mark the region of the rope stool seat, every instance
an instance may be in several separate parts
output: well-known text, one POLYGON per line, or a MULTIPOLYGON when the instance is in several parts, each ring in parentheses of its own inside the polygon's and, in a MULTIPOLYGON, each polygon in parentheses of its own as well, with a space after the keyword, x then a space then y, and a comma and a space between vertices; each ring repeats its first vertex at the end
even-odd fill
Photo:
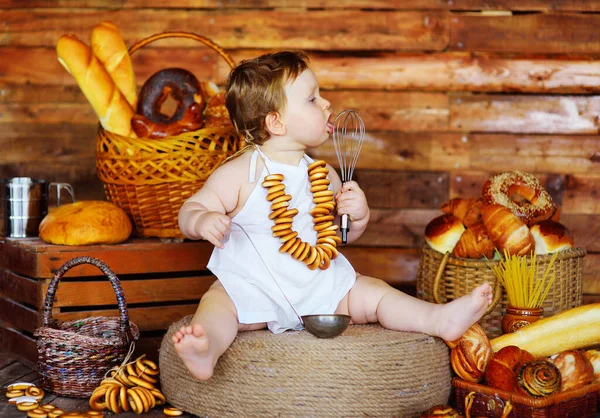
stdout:
POLYGON ((351 325, 342 335, 332 339, 319 339, 305 331, 276 334, 266 331, 240 332, 231 346, 220 359, 210 380, 202 383, 191 376, 175 352, 171 337, 180 327, 189 323, 191 315, 170 326, 160 348, 161 387, 169 403, 182 410, 203 417, 271 417, 275 416, 296 417, 366 417, 415 417, 432 405, 447 403, 451 388, 451 376, 448 349, 441 339, 418 333, 389 331, 378 325, 351 325))

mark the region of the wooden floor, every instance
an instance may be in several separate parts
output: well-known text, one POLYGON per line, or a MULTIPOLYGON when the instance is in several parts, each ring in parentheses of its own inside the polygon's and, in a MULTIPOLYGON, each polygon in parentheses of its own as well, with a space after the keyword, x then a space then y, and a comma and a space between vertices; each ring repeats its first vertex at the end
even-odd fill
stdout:
MULTIPOLYGON (((14 355, 3 352, 0 352, 0 417, 5 418, 21 418, 26 417, 26 413, 18 410, 14 405, 10 405, 5 394, 8 386, 13 383, 18 382, 27 382, 38 384, 39 379, 36 371, 29 366, 18 360, 14 355)), ((82 399, 59 397, 47 392, 41 403, 41 405, 50 403, 66 412, 85 412, 90 410, 87 399, 82 399)), ((132 412, 124 412, 119 414, 115 414, 107 411, 104 412, 104 417, 130 418, 143 416, 144 417, 164 418, 165 416, 162 411, 164 406, 160 407, 156 407, 147 413, 141 415, 137 415, 132 412)), ((193 417, 193 415, 183 413, 182 417, 187 418, 193 417)))

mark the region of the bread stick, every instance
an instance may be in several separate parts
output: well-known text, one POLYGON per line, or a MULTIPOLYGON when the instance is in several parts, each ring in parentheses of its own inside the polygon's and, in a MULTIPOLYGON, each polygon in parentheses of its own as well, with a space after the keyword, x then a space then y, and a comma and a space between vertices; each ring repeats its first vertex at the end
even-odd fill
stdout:
POLYGON ((137 100, 136 85, 135 77, 130 56, 124 41, 116 25, 108 21, 104 21, 97 25, 92 29, 91 40, 91 47, 94 54, 104 66, 120 91, 124 96, 129 104, 135 109, 137 100))
POLYGON ((56 48, 59 62, 75 79, 81 90, 94 109, 103 128, 111 132, 125 136, 136 137, 131 127, 131 119, 134 114, 134 110, 117 87, 107 71, 99 60, 92 52, 91 48, 73 35, 64 35, 58 40, 56 48))
POLYGON ((514 345, 529 352, 536 358, 548 357, 563 351, 582 348, 595 345, 600 343, 600 302, 581 306, 567 310, 553 316, 539 320, 512 333, 502 335, 491 340, 492 349, 496 352, 505 346, 514 345))

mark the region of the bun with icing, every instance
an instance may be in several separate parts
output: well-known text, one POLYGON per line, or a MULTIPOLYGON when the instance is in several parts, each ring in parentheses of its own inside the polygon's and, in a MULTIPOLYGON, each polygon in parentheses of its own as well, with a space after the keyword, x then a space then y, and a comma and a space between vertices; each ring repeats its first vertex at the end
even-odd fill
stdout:
POLYGON ((432 249, 444 254, 447 252, 451 253, 465 230, 463 223, 457 218, 454 216, 445 214, 435 218, 429 222, 425 229, 425 240, 432 249))
POLYGON ((39 228, 39 237, 44 241, 52 244, 71 245, 116 244, 124 241, 130 236, 132 229, 131 221, 123 210, 110 202, 100 201, 80 201, 70 204, 62 205, 50 212, 42 221, 39 228))
POLYGON ((574 246, 574 240, 572 235, 568 229, 561 223, 550 220, 546 220, 534 225, 529 229, 535 243, 535 254, 547 254, 561 251, 569 249, 574 246))

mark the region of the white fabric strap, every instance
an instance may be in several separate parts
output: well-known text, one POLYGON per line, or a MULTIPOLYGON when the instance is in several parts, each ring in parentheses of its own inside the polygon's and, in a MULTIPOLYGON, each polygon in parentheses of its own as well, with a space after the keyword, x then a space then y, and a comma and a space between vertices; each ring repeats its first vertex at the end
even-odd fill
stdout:
POLYGON ((258 154, 258 152, 254 151, 251 158, 250 162, 249 173, 249 183, 253 183, 255 180, 256 169, 258 154))

